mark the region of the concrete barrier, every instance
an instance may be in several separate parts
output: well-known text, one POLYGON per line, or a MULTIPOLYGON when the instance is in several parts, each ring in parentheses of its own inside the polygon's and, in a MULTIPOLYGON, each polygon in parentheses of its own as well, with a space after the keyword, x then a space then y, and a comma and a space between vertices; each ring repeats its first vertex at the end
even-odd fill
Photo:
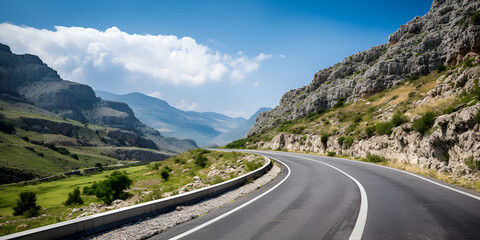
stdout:
POLYGON ((221 193, 244 184, 264 174, 273 166, 271 160, 264 156, 265 164, 260 168, 251 172, 228 181, 193 191, 166 198, 143 203, 123 208, 97 214, 58 223, 45 226, 1 237, 0 239, 33 239, 37 240, 50 239, 73 239, 92 234, 112 228, 143 218, 154 215, 174 209, 178 206, 192 203, 221 193))

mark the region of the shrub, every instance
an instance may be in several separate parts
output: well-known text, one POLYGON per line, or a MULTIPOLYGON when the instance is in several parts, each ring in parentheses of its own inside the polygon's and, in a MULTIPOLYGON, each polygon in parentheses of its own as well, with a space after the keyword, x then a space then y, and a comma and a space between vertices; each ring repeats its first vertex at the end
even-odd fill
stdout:
POLYGON ((416 75, 411 75, 413 76, 409 76, 408 79, 410 81, 414 81, 420 78, 420 76, 416 75))
POLYGON ((355 123, 359 123, 363 121, 362 117, 360 116, 356 116, 353 118, 353 122, 355 123))
POLYGON ((440 73, 446 70, 446 66, 444 65, 439 65, 436 70, 438 74, 439 73, 440 73))
POLYGON ((97 162, 96 164, 95 162, 95 167, 96 167, 98 171, 103 171, 104 169, 102 163, 97 162))
POLYGON ((320 108, 315 112, 320 115, 326 112, 327 111, 323 108, 320 108))
POLYGON ((195 163, 196 165, 201 167, 202 168, 206 167, 207 163, 208 163, 208 159, 204 156, 201 154, 199 155, 198 155, 194 157, 195 161, 195 163))
POLYGON ((79 159, 78 155, 76 154, 70 154, 71 157, 77 160, 79 159))
POLYGON ((15 132, 15 130, 12 124, 1 119, 0 120, 0 131, 1 131, 7 134, 11 134, 15 132))
POLYGON ((70 153, 66 148, 62 147, 57 147, 56 150, 57 152, 63 155, 69 155, 70 153))
MULTIPOLYGON (((127 199, 128 194, 123 191, 129 188, 132 183, 132 181, 125 172, 115 171, 109 175, 107 179, 101 182, 92 184, 92 188, 95 195, 98 199, 102 200, 105 204, 109 204, 113 201, 117 199, 127 199)), ((84 190, 85 192, 85 187, 84 190)))
POLYGON ((23 136, 21 137, 24 141, 29 142, 29 138, 27 136, 23 136))
POLYGON ((413 122, 412 126, 414 130, 421 133, 425 133, 427 131, 433 126, 435 119, 435 115, 431 112, 427 112, 420 118, 419 118, 413 122))
POLYGON ((444 153, 444 155, 443 153, 440 159, 441 161, 446 162, 448 163, 449 161, 449 154, 448 153, 444 153))
POLYGON ((329 156, 335 156, 336 154, 336 152, 330 151, 328 151, 327 154, 329 156))
POLYGON ((392 133, 392 128, 394 127, 393 123, 389 122, 379 122, 381 123, 377 123, 375 126, 376 133, 380 135, 384 135, 386 134, 388 135, 392 133))
POLYGON ((355 140, 353 136, 348 136, 345 138, 344 145, 348 148, 350 148, 353 144, 354 140, 355 140))
POLYGON ((402 114, 404 113, 398 112, 396 112, 393 116, 391 122, 394 126, 399 126, 406 122, 406 117, 402 114))
POLYGON ((76 187, 73 191, 73 192, 68 193, 68 195, 67 199, 64 203, 64 205, 68 206, 74 204, 79 204, 79 205, 84 203, 84 202, 81 197, 81 193, 80 192, 79 187, 76 187))
POLYGON ((328 136, 329 138, 328 134, 323 134, 321 137, 321 141, 326 147, 328 140, 328 136))
POLYGON ((476 161, 472 158, 474 157, 470 157, 466 159, 465 163, 469 168, 473 170, 478 170, 476 171, 480 170, 480 161, 476 161))
POLYGON ((343 147, 344 140, 345 142, 345 138, 346 137, 342 136, 338 138, 337 141, 341 147, 342 145, 343 147))
POLYGON ((233 142, 226 145, 226 148, 235 149, 244 149, 247 142, 247 140, 245 139, 238 139, 240 140, 233 141, 233 142))
POLYGON ((476 65, 474 64, 473 63, 475 59, 474 58, 470 58, 466 60, 464 64, 465 67, 473 67, 476 65))
POLYGON ((346 101, 346 98, 342 97, 338 99, 336 104, 334 104, 333 108, 338 108, 343 106, 345 101, 346 101))
POLYGON ((38 215, 38 211, 41 207, 36 204, 36 199, 37 201, 36 195, 34 192, 28 191, 24 191, 19 194, 19 198, 16 203, 17 205, 13 207, 14 213, 12 214, 16 216, 21 215, 23 215, 28 218, 33 217, 38 215))
POLYGON ((376 129, 375 131, 375 126, 369 126, 371 127, 367 127, 365 130, 366 133, 368 137, 372 137, 375 133, 376 129))
POLYGON ((169 172, 165 167, 163 170, 162 168, 161 175, 162 179, 164 179, 164 181, 168 181, 169 177, 169 172))
POLYGON ((365 159, 364 157, 362 160, 363 161, 376 163, 385 162, 386 160, 386 159, 380 156, 369 153, 368 153, 365 159))
POLYGON ((474 123, 480 123, 480 109, 475 116, 474 119, 474 123))
POLYGON ((471 25, 480 25, 480 11, 478 11, 474 13, 471 18, 471 25))
POLYGON ((26 146, 25 145, 25 149, 30 150, 28 151, 36 152, 34 148, 26 146))
POLYGON ((161 163, 159 162, 154 162, 156 163, 152 163, 150 166, 150 168, 154 171, 159 170, 159 169, 161 165, 161 163))
POLYGON ((262 164, 254 161, 247 161, 245 164, 248 170, 251 171, 252 171, 262 166, 262 164))

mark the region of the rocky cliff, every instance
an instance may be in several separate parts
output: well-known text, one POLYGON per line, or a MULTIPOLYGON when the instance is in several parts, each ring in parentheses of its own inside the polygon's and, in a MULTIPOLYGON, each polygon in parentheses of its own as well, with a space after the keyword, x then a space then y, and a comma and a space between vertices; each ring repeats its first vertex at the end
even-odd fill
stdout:
POLYGON ((339 154, 362 158, 370 154, 378 155, 392 162, 406 163, 467 178, 476 181, 480 180, 480 13, 480 1, 434 0, 430 11, 424 17, 416 17, 390 36, 387 43, 353 55, 329 68, 321 70, 315 74, 311 84, 288 92, 282 98, 279 105, 270 112, 261 113, 246 139, 235 142, 232 146, 252 148, 339 154))
MULTIPOLYGON (((57 72, 46 65, 41 59, 36 56, 28 54, 21 55, 13 54, 8 46, 0 44, 0 98, 6 101, 23 101, 28 102, 62 117, 72 119, 83 123, 87 123, 134 132, 134 135, 150 138, 154 143, 145 144, 152 148, 178 153, 197 147, 194 141, 188 140, 180 140, 172 138, 165 138, 157 131, 146 126, 136 118, 133 112, 127 104, 121 102, 107 101, 97 98, 92 88, 87 85, 77 83, 61 79, 57 72)), ((128 136, 123 134, 124 137, 128 136)))
POLYGON ((292 90, 283 95, 278 106, 271 111, 260 114, 255 125, 249 132, 249 136, 259 133, 264 129, 274 126, 283 121, 296 119, 307 116, 321 108, 328 109, 337 103, 339 99, 344 98, 349 102, 365 98, 404 81, 409 77, 414 77, 427 74, 441 65, 453 66, 462 61, 468 53, 480 53, 480 26, 472 16, 479 8, 480 2, 473 0, 434 0, 430 11, 424 16, 415 18, 390 35, 387 43, 353 55, 329 68, 323 69, 314 74, 312 82, 306 86, 292 90))

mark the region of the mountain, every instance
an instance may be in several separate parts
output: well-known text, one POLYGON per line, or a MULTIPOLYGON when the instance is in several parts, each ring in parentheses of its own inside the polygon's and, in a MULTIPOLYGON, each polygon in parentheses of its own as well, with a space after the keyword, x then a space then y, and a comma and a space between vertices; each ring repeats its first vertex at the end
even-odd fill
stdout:
POLYGON ((92 88, 86 85, 61 79, 57 72, 46 65, 39 57, 28 54, 21 55, 13 54, 8 46, 0 44, 0 99, 14 103, 23 102, 34 105, 64 118, 74 120, 83 123, 89 123, 105 127, 122 129, 114 135, 124 138, 147 138, 154 142, 151 147, 169 152, 180 153, 189 149, 196 148, 196 144, 191 140, 181 140, 173 138, 165 138, 157 131, 148 127, 137 119, 128 105, 122 102, 106 101, 96 96, 92 88))
POLYGON ((335 105, 339 99, 345 99, 346 103, 363 99, 390 87, 400 84, 409 77, 413 78, 427 74, 441 65, 453 66, 464 60, 468 53, 476 53, 480 52, 479 25, 471 25, 473 16, 478 8, 479 2, 472 0, 461 1, 457 0, 434 0, 431 9, 424 17, 416 17, 389 36, 388 43, 373 47, 369 50, 360 52, 346 58, 341 62, 315 73, 312 81, 309 85, 289 91, 283 95, 278 106, 271 111, 262 113, 249 135, 257 134, 264 128, 272 127, 281 121, 292 120, 307 116, 321 108, 328 109, 335 105))
POLYGON ((397 167, 402 166, 404 170, 408 164, 432 176, 447 174, 447 178, 464 176, 461 181, 480 180, 480 13, 480 2, 472 0, 434 0, 429 12, 422 17, 416 17, 390 35, 387 43, 355 54, 332 66, 315 73, 311 84, 286 92, 273 110, 259 114, 256 122, 245 139, 233 142, 229 147, 272 149, 337 154, 372 161, 386 161, 397 167))
POLYGON ((163 135, 179 138, 186 138, 193 139, 197 142, 199 146, 205 146, 210 140, 243 124, 246 120, 240 117, 236 118, 232 118, 218 113, 208 112, 183 111, 169 105, 166 101, 135 92, 123 95, 118 95, 103 91, 96 91, 97 96, 108 100, 125 102, 132 108, 136 116, 143 122, 149 126, 161 131, 163 135))
POLYGON ((263 107, 265 108, 261 108, 247 120, 236 128, 222 134, 210 140, 206 145, 207 146, 223 146, 235 140, 240 139, 245 137, 245 136, 253 126, 255 124, 258 114, 262 112, 269 111, 271 110, 271 108, 267 108, 263 107))

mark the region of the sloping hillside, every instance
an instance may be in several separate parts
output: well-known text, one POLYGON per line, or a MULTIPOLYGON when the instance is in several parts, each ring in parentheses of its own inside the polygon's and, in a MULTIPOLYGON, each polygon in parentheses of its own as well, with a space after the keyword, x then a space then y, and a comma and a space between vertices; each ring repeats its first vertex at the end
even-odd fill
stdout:
POLYGON ((385 161, 397 164, 409 164, 434 171, 430 174, 443 173, 474 180, 478 186, 468 186, 480 189, 478 182, 480 178, 480 66, 480 1, 442 1, 436 0, 427 14, 421 18, 416 17, 390 36, 389 43, 353 55, 329 68, 318 71, 310 85, 286 93, 276 108, 269 112, 261 113, 254 127, 250 130, 248 138, 234 142, 226 147, 255 148, 311 152, 385 161))

